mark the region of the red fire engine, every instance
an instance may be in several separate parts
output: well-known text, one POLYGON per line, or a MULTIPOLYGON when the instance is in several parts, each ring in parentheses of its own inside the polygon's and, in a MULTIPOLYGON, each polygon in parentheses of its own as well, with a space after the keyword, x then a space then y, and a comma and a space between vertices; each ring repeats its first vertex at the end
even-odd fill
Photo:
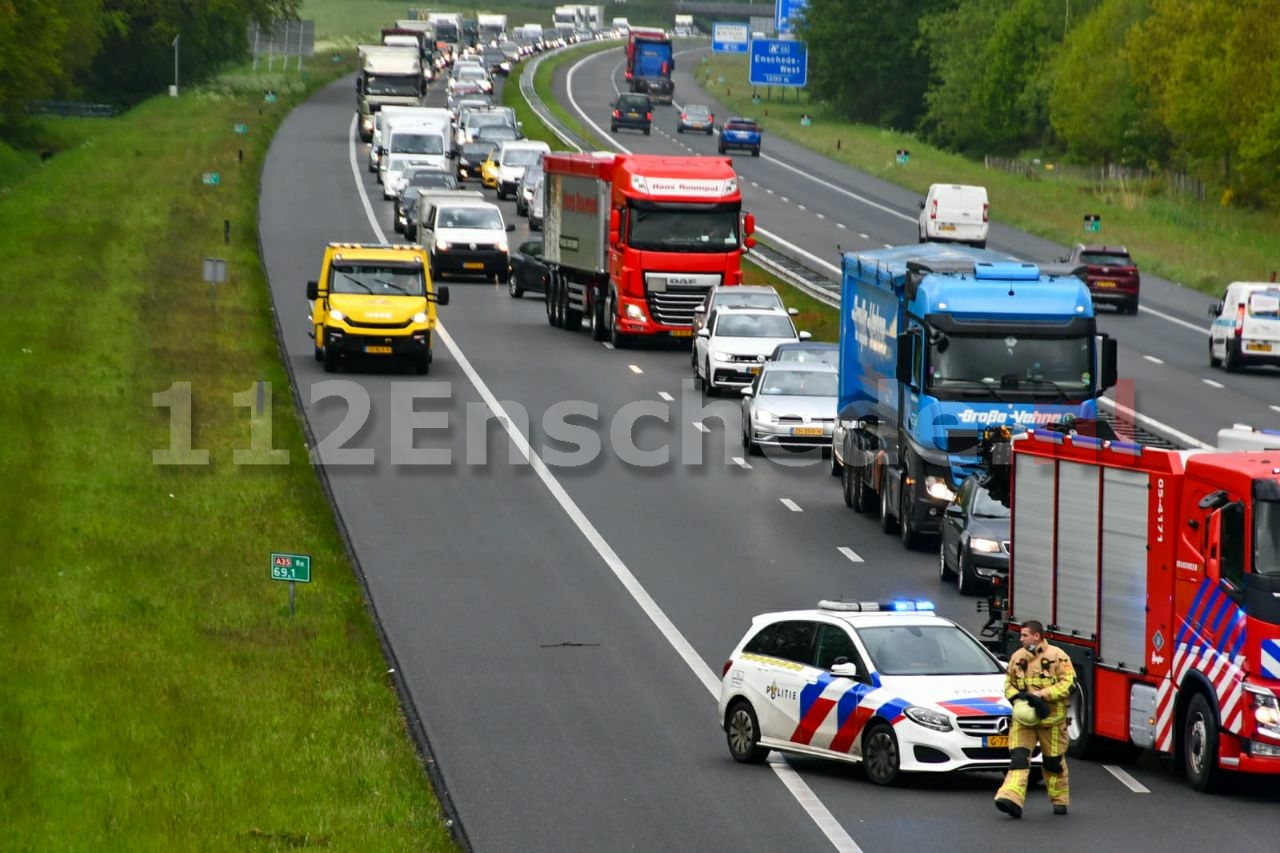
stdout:
POLYGON ((568 329, 579 329, 584 317, 591 318, 593 337, 622 347, 634 336, 691 337, 694 310, 713 286, 741 284, 741 254, 754 244, 754 216, 741 213, 741 192, 730 159, 719 157, 628 155, 600 152, 584 154, 550 153, 543 156, 546 185, 544 254, 550 277, 545 299, 549 324, 568 329))
MULTIPOLYGON (((1096 437, 1101 433, 1081 423, 1074 428, 1035 429, 1013 439, 1008 472, 1012 515, 1012 553, 1005 645, 1013 649, 1023 620, 1043 621, 1049 639, 1073 658, 1079 687, 1070 700, 1072 755, 1087 755, 1106 740, 1156 750, 1179 759, 1193 788, 1212 789, 1226 771, 1280 774, 1280 450, 1174 451, 1096 437)), ((1259 434, 1244 446, 1280 445, 1280 436, 1259 434)))

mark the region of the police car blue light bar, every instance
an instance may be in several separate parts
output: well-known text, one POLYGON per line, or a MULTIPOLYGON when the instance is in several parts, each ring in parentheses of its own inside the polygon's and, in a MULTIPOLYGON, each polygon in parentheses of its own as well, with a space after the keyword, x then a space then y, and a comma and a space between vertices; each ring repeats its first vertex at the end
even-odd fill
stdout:
POLYGON ((886 602, 864 602, 823 600, 819 602, 818 608, 823 610, 847 612, 879 612, 883 611, 902 612, 931 612, 936 609, 931 601, 898 599, 886 602))

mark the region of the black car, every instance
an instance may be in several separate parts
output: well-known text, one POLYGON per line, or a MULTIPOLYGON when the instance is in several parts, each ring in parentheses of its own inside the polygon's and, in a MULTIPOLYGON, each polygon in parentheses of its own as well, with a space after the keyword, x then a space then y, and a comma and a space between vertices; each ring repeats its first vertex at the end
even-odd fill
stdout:
POLYGON ((835 343, 811 341, 798 341, 779 344, 768 357, 768 361, 796 362, 805 363, 824 363, 839 368, 839 346, 835 343))
POLYGON ((481 140, 465 143, 460 147, 457 162, 458 180, 464 182, 472 178, 479 178, 481 166, 493 150, 498 147, 498 142, 494 140, 481 140))
POLYGON ((510 73, 512 66, 510 61, 503 51, 498 48, 485 48, 482 54, 482 58, 485 66, 491 74, 495 74, 506 76, 510 73))
POLYGON ((540 235, 523 243, 510 253, 511 274, 508 279, 508 293, 513 298, 520 298, 527 290, 545 293, 548 276, 548 269, 543 259, 543 239, 540 235))
POLYGON ((620 128, 625 128, 642 130, 645 135, 649 135, 651 131, 652 117, 652 103, 646 94, 626 93, 620 95, 612 105, 611 131, 615 132, 620 128))
POLYGON ((1007 576, 1009 568, 1010 515, 1009 508, 993 498, 982 485, 978 475, 971 475, 963 481, 953 500, 946 507, 941 526, 939 564, 941 581, 954 579, 961 594, 974 594, 980 584, 988 584, 996 576, 1007 576))
POLYGON ((406 200, 417 195, 421 189, 439 189, 454 190, 458 189, 458 181, 451 172, 439 169, 414 168, 407 173, 407 181, 396 200, 394 230, 409 235, 407 229, 411 227, 412 219, 406 212, 406 200))
POLYGON ((401 207, 405 219, 403 223, 399 223, 399 213, 397 216, 398 230, 402 232, 406 240, 412 242, 417 239, 417 209, 421 196, 420 190, 416 190, 406 195, 402 195, 397 207, 401 207))

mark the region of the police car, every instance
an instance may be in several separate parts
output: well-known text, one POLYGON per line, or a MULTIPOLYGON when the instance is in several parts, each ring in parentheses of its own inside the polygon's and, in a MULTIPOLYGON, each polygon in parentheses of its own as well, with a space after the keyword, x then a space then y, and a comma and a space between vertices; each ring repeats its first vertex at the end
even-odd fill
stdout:
POLYGON ((821 601, 816 609, 759 615, 724 665, 718 715, 733 758, 742 763, 763 763, 771 749, 862 763, 869 780, 880 785, 894 784, 903 772, 941 772, 1007 769, 1009 761, 1008 739, 1012 709, 1003 695, 1005 666, 962 627, 935 614, 929 601, 885 602, 821 601))

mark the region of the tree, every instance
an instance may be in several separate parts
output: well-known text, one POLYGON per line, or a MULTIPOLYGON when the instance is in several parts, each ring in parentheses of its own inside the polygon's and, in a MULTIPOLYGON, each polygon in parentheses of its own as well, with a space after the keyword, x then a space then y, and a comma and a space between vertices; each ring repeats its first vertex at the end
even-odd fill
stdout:
POLYGON ((0 65, 0 125, 8 127, 22 120, 28 101, 71 94, 73 76, 86 65, 97 48, 99 29, 99 0, 0 0, 0 65))

